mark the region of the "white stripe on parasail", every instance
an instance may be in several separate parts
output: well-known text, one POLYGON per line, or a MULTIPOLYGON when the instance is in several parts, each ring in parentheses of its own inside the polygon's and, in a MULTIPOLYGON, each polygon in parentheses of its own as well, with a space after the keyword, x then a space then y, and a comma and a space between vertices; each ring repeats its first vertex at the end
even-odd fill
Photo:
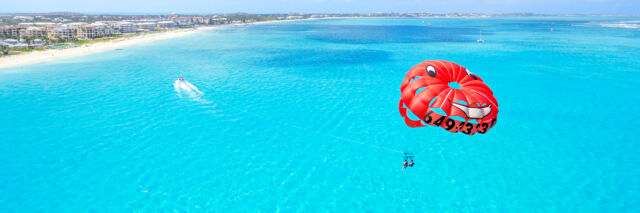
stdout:
POLYGON ((451 102, 453 106, 454 106, 459 109, 465 113, 467 117, 474 119, 481 119, 491 113, 491 104, 488 105, 490 106, 480 108, 478 107, 469 107, 453 102, 451 102))

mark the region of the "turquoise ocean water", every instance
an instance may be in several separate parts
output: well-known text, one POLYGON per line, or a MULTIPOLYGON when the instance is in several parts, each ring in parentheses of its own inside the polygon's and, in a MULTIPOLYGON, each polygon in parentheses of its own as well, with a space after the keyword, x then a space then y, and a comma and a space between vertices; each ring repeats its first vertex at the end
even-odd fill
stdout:
POLYGON ((640 17, 515 17, 503 18, 393 19, 345 19, 302 21, 219 28, 189 36, 48 63, 0 70, 0 208, 4 212, 321 212, 640 212, 640 129, 640 17), (492 89, 500 104, 499 123, 485 135, 452 134, 437 127, 407 128, 398 112, 399 88, 406 72, 414 65, 429 58, 454 61, 478 74, 492 89), (177 77, 184 77, 201 91, 200 95, 173 86, 177 77), (402 172, 402 151, 415 152, 416 166, 402 172), (485 44, 475 42, 481 36, 485 44))

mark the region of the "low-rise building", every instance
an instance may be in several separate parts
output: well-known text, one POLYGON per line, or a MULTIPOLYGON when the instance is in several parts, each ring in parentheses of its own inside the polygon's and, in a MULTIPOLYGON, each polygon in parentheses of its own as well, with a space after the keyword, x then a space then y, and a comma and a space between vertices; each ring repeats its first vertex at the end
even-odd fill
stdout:
POLYGON ((191 17, 191 22, 196 24, 200 24, 204 23, 204 18, 202 17, 197 16, 195 17, 191 17))
POLYGON ((0 37, 7 38, 16 38, 16 39, 20 37, 21 30, 25 29, 27 27, 13 25, 11 26, 0 26, 0 37))
POLYGON ((303 18, 303 16, 294 16, 290 15, 289 17, 288 15, 286 19, 290 20, 299 19, 303 18))
POLYGON ((212 18, 210 24, 221 25, 219 24, 224 24, 228 23, 227 18, 212 18))
POLYGON ((68 23, 63 25, 64 27, 72 29, 76 29, 81 26, 86 25, 86 23, 80 22, 71 22, 73 23, 68 23))
POLYGON ((94 38, 98 37, 98 34, 96 28, 95 30, 95 26, 89 25, 82 25, 77 28, 77 33, 76 37, 79 38, 86 39, 90 38, 94 38))
POLYGON ((106 31, 108 31, 108 34, 116 35, 136 32, 136 27, 133 23, 124 21, 104 21, 100 22, 97 22, 93 24, 96 25, 103 25, 106 27, 106 31))
POLYGON ((33 21, 34 19, 34 17, 30 16, 14 16, 13 18, 14 20, 27 21, 33 21))
POLYGON ((192 19, 188 17, 182 16, 178 16, 176 17, 171 17, 170 20, 176 23, 178 24, 176 25, 188 25, 192 24, 192 19))
POLYGON ((18 25, 27 27, 29 26, 33 26, 48 27, 58 25, 57 23, 51 22, 29 22, 25 23, 19 23, 18 25))
POLYGON ((118 33, 122 34, 131 33, 135 33, 137 29, 136 25, 130 22, 116 22, 113 26, 114 30, 118 33))
POLYGON ((90 24, 90 25, 94 26, 101 31, 102 31, 102 35, 101 37, 114 35, 115 34, 119 34, 117 30, 115 29, 110 25, 104 22, 97 22, 90 24))
POLYGON ((35 39, 33 40, 28 44, 30 48, 40 48, 46 45, 46 42, 44 40, 40 39, 35 39))
POLYGON ((52 40, 59 41, 66 41, 75 39, 77 34, 76 29, 71 28, 67 27, 56 27, 58 28, 49 29, 47 32, 47 37, 52 40))
POLYGON ((95 23, 88 25, 84 25, 77 28, 77 33, 76 37, 78 38, 87 39, 94 38, 98 38, 112 35, 112 31, 104 24, 100 23, 95 23))
POLYGON ((176 27, 176 23, 172 21, 162 21, 157 23, 157 28, 160 29, 171 29, 176 27))
POLYGON ((66 22, 70 21, 70 20, 63 18, 54 18, 53 20, 56 22, 66 22))
POLYGON ((47 36, 47 32, 46 28, 40 27, 28 27, 26 28, 21 30, 20 33, 20 37, 32 37, 43 38, 47 36))
POLYGON ((5 39, 2 41, 3 45, 15 45, 19 43, 20 42, 16 39, 5 39))
POLYGON ((157 25, 156 23, 152 22, 144 22, 142 23, 137 23, 136 26, 138 31, 154 31, 156 29, 157 25))
POLYGON ((28 44, 23 43, 16 39, 6 39, 1 42, 0 43, 1 46, 4 46, 15 49, 22 49, 30 47, 28 45, 28 44))

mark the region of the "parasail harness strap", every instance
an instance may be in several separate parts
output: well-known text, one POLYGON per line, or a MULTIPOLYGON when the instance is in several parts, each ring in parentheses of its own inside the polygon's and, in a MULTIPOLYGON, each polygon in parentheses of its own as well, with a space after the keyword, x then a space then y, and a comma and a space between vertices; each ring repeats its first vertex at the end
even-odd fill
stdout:
POLYGON ((413 160, 414 156, 412 153, 404 152, 404 159, 405 161, 412 160, 413 160))

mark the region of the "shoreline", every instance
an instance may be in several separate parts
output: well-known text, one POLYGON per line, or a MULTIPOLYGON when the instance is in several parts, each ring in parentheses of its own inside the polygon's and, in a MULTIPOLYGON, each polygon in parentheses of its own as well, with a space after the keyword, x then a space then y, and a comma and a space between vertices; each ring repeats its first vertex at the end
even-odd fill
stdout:
POLYGON ((19 54, 0 57, 0 69, 14 68, 24 66, 28 66, 57 60, 83 56, 108 51, 112 51, 123 48, 163 40, 186 36, 197 33, 218 28, 226 27, 250 25, 274 23, 281 22, 306 21, 311 20, 336 19, 371 18, 380 18, 378 17, 356 17, 348 16, 346 17, 330 17, 284 20, 272 20, 248 23, 217 25, 207 25, 194 28, 173 30, 120 38, 116 38, 111 40, 92 43, 65 49, 48 49, 40 51, 33 51, 19 54))
POLYGON ((13 68, 38 64, 57 60, 93 54, 96 53, 115 50, 127 47, 163 40, 182 37, 205 31, 223 27, 238 26, 270 23, 286 21, 297 21, 295 20, 275 20, 271 21, 267 21, 248 23, 207 26, 202 26, 191 29, 181 29, 147 34, 129 37, 119 38, 106 41, 87 44, 81 46, 64 49, 49 49, 41 51, 35 51, 8 56, 0 57, 0 69, 13 68))

